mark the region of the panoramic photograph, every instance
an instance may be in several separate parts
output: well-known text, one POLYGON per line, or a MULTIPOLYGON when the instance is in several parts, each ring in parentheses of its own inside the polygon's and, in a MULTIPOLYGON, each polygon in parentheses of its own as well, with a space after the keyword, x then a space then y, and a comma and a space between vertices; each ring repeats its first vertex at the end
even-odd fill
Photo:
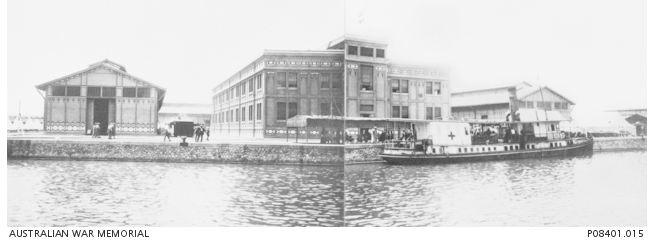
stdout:
POLYGON ((353 0, 319 1, 277 0, 234 1, 8 0, 7 7, 6 164, 6 223, 9 229, 33 229, 83 227, 230 227, 253 226, 300 227, 631 227, 632 231, 647 228, 647 153, 646 14, 644 1, 479 0, 387 1, 353 0))

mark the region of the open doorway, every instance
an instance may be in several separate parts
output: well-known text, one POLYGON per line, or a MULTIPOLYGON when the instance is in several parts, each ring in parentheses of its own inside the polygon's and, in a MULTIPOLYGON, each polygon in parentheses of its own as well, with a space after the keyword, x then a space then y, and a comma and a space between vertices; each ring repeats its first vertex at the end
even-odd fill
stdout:
POLYGON ((107 130, 109 119, 109 100, 107 99, 96 99, 94 100, 93 111, 93 123, 94 123, 98 122, 100 125, 100 129, 99 134, 101 135, 105 135, 107 134, 107 130))

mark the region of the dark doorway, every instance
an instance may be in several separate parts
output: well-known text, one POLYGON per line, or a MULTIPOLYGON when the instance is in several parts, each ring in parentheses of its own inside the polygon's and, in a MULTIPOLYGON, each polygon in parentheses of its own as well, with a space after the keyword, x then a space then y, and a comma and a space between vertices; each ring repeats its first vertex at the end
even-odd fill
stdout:
POLYGON ((99 122, 100 126, 100 129, 99 134, 101 135, 105 135, 107 134, 107 130, 109 118, 109 99, 96 99, 94 100, 93 111, 93 123, 99 122))

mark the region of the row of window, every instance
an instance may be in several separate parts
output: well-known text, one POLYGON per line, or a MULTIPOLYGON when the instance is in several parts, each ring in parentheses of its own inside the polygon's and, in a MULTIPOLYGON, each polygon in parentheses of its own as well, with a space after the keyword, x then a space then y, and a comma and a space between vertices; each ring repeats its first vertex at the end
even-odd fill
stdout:
MULTIPOLYGON (((392 110, 391 114, 392 118, 410 118, 409 113, 409 106, 392 106, 392 110)), ((425 112, 426 110, 426 120, 441 120, 442 116, 441 107, 426 107, 425 112)))
MULTIPOLYGON (((132 87, 122 87, 122 97, 142 98, 146 98, 150 97, 151 88, 144 87, 140 88, 132 87)), ((92 97, 116 97, 116 87, 92 87, 88 86, 87 89, 87 96, 92 97)), ((81 96, 81 86, 53 86, 52 96, 81 96)))
MULTIPOLYGON (((373 91, 374 80, 373 79, 373 73, 374 67, 366 65, 360 65, 360 72, 359 76, 360 90, 363 91, 373 91)), ((409 80, 390 79, 391 93, 409 93, 409 80)), ((425 83, 425 93, 429 95, 441 95, 441 82, 427 81, 425 83)))
POLYGON ((375 57, 380 58, 385 58, 385 51, 384 49, 376 48, 377 49, 367 47, 363 47, 353 46, 349 45, 347 48, 347 54, 350 55, 363 56, 370 57, 374 57, 374 50, 375 52, 375 57))
POLYGON ((253 76, 248 79, 241 82, 224 91, 218 95, 216 100, 221 103, 237 97, 240 97, 244 95, 248 92, 253 94, 254 88, 254 84, 256 90, 262 89, 262 74, 258 74, 253 76))
POLYGON ((269 72, 267 75, 267 83, 272 84, 276 84, 276 88, 298 88, 299 82, 300 80, 302 85, 305 85, 307 82, 313 85, 318 82, 321 89, 342 88, 342 74, 338 73, 312 73, 282 72, 269 72))
MULTIPOLYGON (((242 107, 237 109, 233 109, 219 112, 217 119, 218 123, 234 122, 247 121, 254 121, 254 105, 252 104, 247 107, 242 107), (248 107, 248 112, 247 110, 248 107)), ((257 103, 255 108, 256 120, 262 120, 262 103, 257 103)))
MULTIPOLYGON (((286 120, 295 116, 298 114, 298 106, 297 102, 277 102, 276 109, 276 120, 286 120)), ((322 102, 320 105, 320 115, 326 115, 326 116, 330 115, 341 116, 343 111, 342 110, 343 104, 339 103, 322 102)))
POLYGON ((539 101, 519 101, 519 106, 523 108, 535 108, 536 104, 536 108, 549 110, 553 110, 552 109, 554 103, 554 109, 568 109, 568 103, 566 102, 559 102, 539 101))
MULTIPOLYGON (((390 79, 391 88, 391 92, 394 93, 408 93, 409 91, 409 80, 390 79)), ((426 81, 425 84, 425 93, 429 95, 441 95, 441 82, 426 81)))

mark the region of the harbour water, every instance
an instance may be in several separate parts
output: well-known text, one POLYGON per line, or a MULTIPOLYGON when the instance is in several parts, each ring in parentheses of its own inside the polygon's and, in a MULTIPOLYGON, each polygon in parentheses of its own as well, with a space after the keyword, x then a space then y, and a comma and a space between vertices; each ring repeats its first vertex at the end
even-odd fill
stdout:
POLYGON ((594 154, 590 157, 515 160, 480 163, 453 164, 441 166, 391 166, 378 164, 350 167, 346 167, 346 200, 345 219, 348 226, 646 226, 646 152, 606 152, 594 154))
POLYGON ((8 160, 8 225, 13 226, 116 226, 130 225, 151 226, 250 226, 254 225, 301 226, 646 226, 646 152, 604 152, 587 157, 523 160, 429 166, 397 166, 382 164, 335 166, 287 166, 245 165, 86 161, 8 160))
POLYGON ((8 225, 13 226, 226 226, 343 226, 343 168, 338 166, 226 165, 222 164, 174 163, 78 161, 8 160, 8 225))

